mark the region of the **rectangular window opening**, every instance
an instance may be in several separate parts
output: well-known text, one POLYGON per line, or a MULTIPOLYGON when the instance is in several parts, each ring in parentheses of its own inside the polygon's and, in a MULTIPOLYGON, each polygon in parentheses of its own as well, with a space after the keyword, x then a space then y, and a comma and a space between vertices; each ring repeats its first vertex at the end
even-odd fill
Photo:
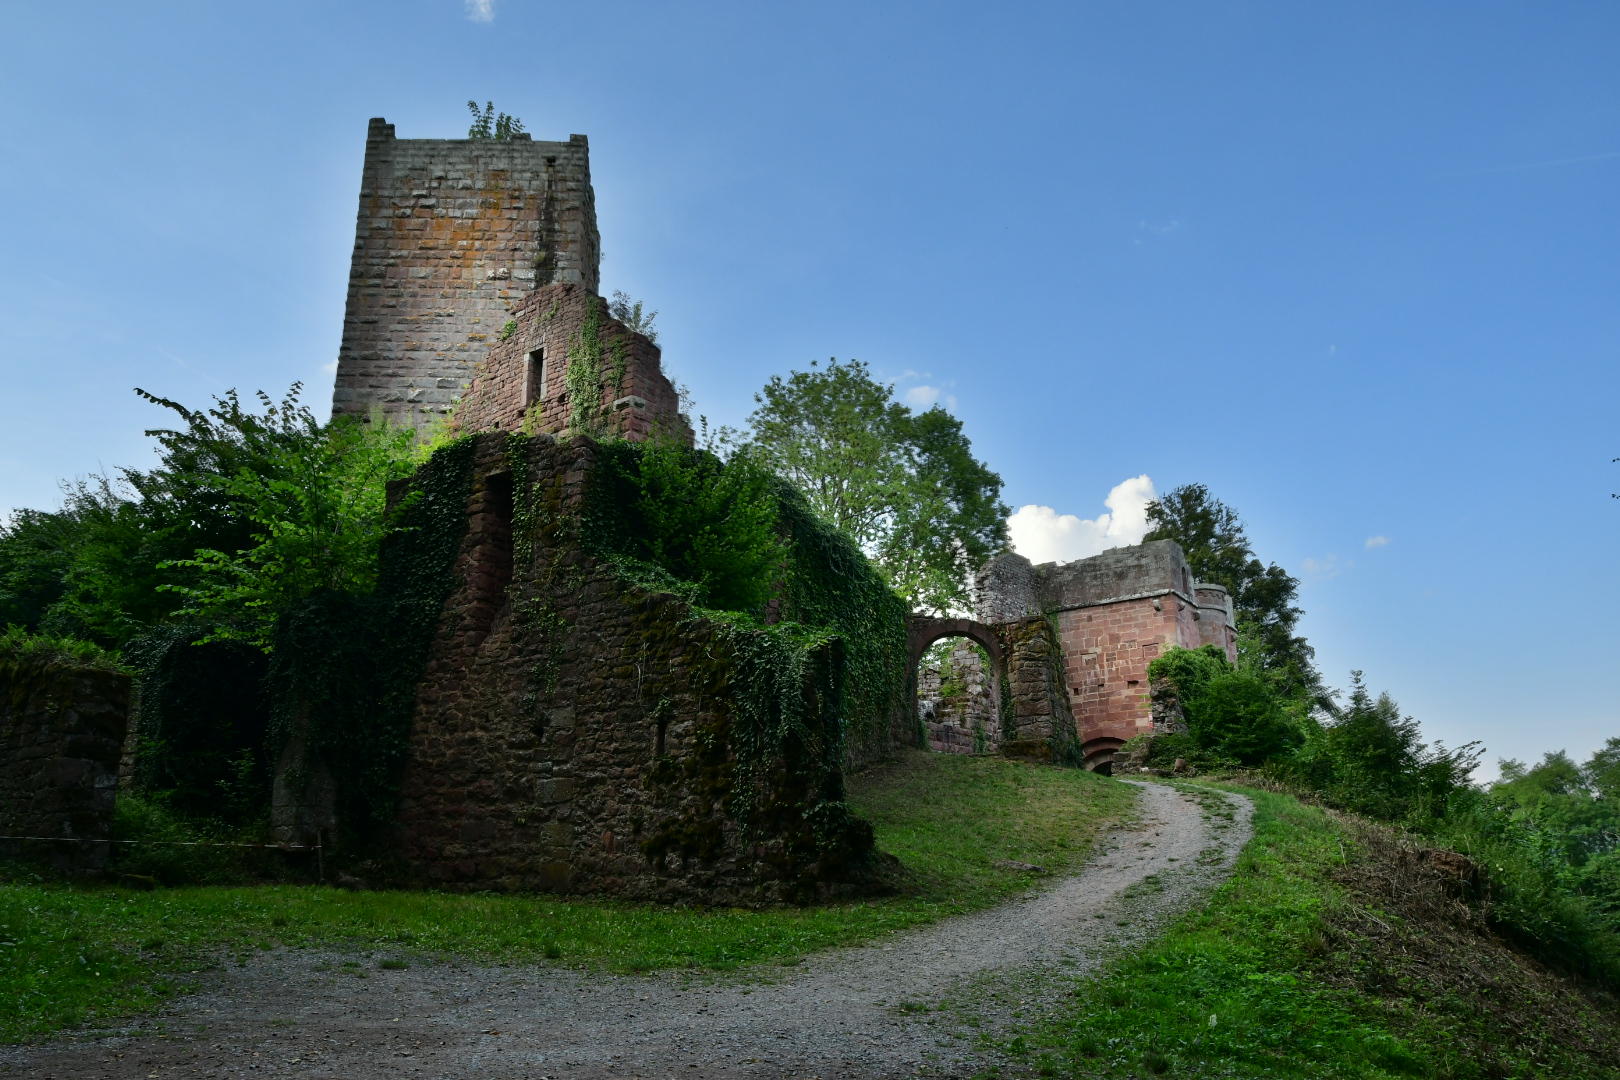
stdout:
POLYGON ((544 348, 539 348, 526 353, 522 402, 525 409, 545 398, 545 367, 544 348))

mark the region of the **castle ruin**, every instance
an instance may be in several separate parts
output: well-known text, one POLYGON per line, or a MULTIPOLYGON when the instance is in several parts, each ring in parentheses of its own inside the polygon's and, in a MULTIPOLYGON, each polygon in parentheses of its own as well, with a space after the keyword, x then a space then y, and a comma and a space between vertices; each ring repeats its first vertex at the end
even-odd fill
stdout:
POLYGON ((366 415, 375 405, 392 419, 420 428, 449 413, 518 304, 543 285, 572 285, 593 296, 598 291, 600 252, 586 136, 572 134, 567 142, 536 141, 524 133, 509 139, 399 139, 386 119, 369 121, 346 309, 333 395, 333 415, 366 415))
POLYGON ((1156 731, 1147 672, 1148 664, 1172 647, 1195 648, 1212 643, 1222 648, 1231 662, 1237 661, 1235 612, 1231 598, 1223 586, 1195 581, 1182 549, 1174 541, 1162 540, 1113 549, 1077 562, 1035 564, 1011 551, 988 562, 977 575, 976 612, 981 622, 996 625, 1042 613, 1053 619, 1061 651, 1066 695, 1087 767, 1106 768, 1118 748, 1130 739, 1156 731))

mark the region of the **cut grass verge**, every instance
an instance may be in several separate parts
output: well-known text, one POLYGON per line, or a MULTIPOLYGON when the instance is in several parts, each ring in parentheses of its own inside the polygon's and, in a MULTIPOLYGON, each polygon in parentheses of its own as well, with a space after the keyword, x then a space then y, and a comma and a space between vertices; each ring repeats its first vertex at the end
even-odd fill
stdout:
POLYGON ((1389 858, 1389 851, 1353 827, 1288 796, 1235 788, 1255 801, 1254 835, 1229 879, 1204 908, 1183 918, 1150 947, 1121 961, 1103 976, 1077 982, 1073 997, 1053 1018, 1013 1034, 1003 1046, 1037 1075, 1088 1077, 1471 1078, 1620 1077, 1620 1014, 1612 997, 1568 983, 1460 917, 1443 915, 1448 905, 1413 895, 1417 878, 1393 893, 1369 883, 1389 877, 1357 870, 1389 858))
POLYGON ((861 941, 995 902, 1031 886, 1031 874, 994 865, 1002 859, 1062 870, 1081 862, 1100 829, 1130 810, 1136 793, 1124 785, 1087 773, 995 759, 909 753, 894 763, 850 779, 851 800, 876 825, 879 847, 898 856, 916 877, 918 894, 821 908, 706 911, 544 896, 464 895, 423 892, 348 892, 313 886, 189 887, 151 891, 22 884, 0 885, 0 1038, 11 1042, 86 1021, 100 1024, 150 1008, 194 986, 201 971, 247 960, 255 949, 329 947, 387 953, 371 966, 395 967, 404 952, 449 954, 494 962, 553 960, 621 972, 678 967, 721 970, 767 961, 795 962, 807 952, 861 941))

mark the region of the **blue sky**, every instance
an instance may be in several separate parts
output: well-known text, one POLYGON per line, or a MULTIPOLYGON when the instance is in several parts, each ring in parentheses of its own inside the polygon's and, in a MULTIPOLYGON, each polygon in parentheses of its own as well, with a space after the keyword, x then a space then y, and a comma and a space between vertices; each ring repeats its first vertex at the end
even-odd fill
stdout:
POLYGON ((1611 4, 570 4, 401 0, 366 4, 9 4, 0 10, 0 194, 10 211, 0 262, 0 354, 11 406, 0 436, 0 507, 55 505, 57 479, 150 460, 142 429, 162 419, 132 386, 197 404, 229 387, 278 393, 298 379, 324 413, 338 341, 366 119, 384 115, 404 138, 462 136, 467 98, 492 99, 541 139, 588 133, 605 255, 602 280, 657 307, 667 363, 711 421, 740 423, 767 376, 829 356, 862 358, 914 399, 947 401, 1006 484, 1007 502, 1085 519, 1064 535, 1107 532, 1105 499, 1199 480, 1243 513, 1259 552, 1304 579, 1305 630, 1335 685, 1357 667, 1448 744, 1481 738, 1492 756, 1588 751, 1620 730, 1616 553, 1620 440, 1614 419, 1619 341, 1620 9, 1611 4))

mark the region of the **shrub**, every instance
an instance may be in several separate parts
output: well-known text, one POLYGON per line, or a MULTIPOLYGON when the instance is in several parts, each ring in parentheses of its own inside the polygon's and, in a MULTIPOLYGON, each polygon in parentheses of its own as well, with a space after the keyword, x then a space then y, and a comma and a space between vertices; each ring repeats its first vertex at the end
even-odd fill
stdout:
POLYGON ((1169 694, 1178 701, 1188 729, 1192 752, 1176 755, 1207 764, 1212 760, 1252 766, 1284 754, 1305 740, 1271 682, 1253 672, 1234 668, 1219 645, 1206 645, 1196 649, 1172 649, 1149 665, 1149 676, 1156 695, 1169 694))

